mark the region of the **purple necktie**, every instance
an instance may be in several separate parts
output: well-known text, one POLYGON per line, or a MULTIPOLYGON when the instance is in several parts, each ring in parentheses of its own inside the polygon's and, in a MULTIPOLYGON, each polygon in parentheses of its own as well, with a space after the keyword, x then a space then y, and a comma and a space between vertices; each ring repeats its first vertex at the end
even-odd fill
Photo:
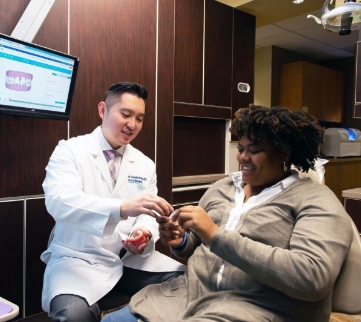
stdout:
POLYGON ((118 151, 112 150, 106 150, 104 151, 103 151, 107 160, 109 169, 113 184, 113 188, 115 187, 117 179, 115 164, 115 159, 116 157, 120 157, 121 155, 118 151))

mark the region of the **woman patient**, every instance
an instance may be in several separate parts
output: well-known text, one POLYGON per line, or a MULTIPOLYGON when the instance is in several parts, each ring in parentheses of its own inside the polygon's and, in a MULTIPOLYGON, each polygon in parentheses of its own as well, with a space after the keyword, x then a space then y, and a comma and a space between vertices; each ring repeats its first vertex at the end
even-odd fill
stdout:
POLYGON ((241 170, 212 185, 201 199, 198 206, 187 206, 180 208, 172 219, 165 217, 158 218, 161 241, 170 247, 175 256, 188 259, 188 269, 185 275, 168 282, 148 286, 132 297, 129 306, 106 317, 103 322, 138 321, 170 322, 183 321, 244 321, 248 322, 275 321, 330 321, 333 286, 350 246, 352 237, 350 219, 339 201, 327 186, 315 182, 308 178, 299 178, 298 173, 290 170, 291 164, 301 171, 313 169, 317 156, 320 126, 313 117, 302 111, 293 111, 280 107, 266 108, 253 105, 237 111, 230 130, 239 137, 237 158, 241 170))

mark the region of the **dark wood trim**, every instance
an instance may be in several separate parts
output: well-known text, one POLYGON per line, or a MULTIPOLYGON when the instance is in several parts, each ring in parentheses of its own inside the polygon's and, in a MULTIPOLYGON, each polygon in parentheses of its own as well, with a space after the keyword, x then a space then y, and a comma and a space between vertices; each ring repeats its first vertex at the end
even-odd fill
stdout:
MULTIPOLYGON (((158 14, 158 52, 157 89, 157 145, 156 156, 157 178, 158 195, 164 198, 170 203, 172 203, 172 181, 173 165, 172 161, 173 147, 173 111, 174 89, 173 67, 174 65, 174 16, 175 6, 174 1, 159 1, 158 14)), ((156 249, 162 253, 171 256, 170 248, 157 241, 156 249)))
POLYGON ((218 174, 209 174, 203 175, 185 176, 173 177, 172 182, 174 187, 175 186, 181 186, 188 185, 201 184, 212 183, 218 180, 222 179, 227 176, 226 174, 222 173, 218 174))
POLYGON ((184 116, 204 118, 223 119, 231 119, 232 115, 232 108, 230 107, 209 106, 203 105, 189 104, 179 103, 174 103, 174 116, 184 116))
POLYGON ((173 107, 174 85, 173 73, 174 55, 174 1, 160 1, 158 11, 158 69, 157 73, 158 79, 157 94, 157 160, 156 158, 158 194, 169 202, 172 203, 172 194, 171 194, 173 170, 172 158, 173 150, 173 107))

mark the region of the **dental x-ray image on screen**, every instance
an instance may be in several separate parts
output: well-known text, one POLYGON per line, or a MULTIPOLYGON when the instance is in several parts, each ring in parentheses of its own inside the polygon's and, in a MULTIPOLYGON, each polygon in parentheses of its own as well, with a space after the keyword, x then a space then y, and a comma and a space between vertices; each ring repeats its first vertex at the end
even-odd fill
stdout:
POLYGON ((31 43, 26 42, 10 37, 6 35, 0 34, 0 114, 65 120, 69 119, 71 104, 79 61, 79 58, 47 48, 31 43))

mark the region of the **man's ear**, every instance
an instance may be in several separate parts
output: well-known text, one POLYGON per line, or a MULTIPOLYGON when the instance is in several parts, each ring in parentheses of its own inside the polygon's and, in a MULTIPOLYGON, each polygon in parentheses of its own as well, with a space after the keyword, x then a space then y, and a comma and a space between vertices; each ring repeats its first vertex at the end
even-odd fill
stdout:
POLYGON ((99 103, 98 106, 98 112, 101 119, 104 120, 104 118, 106 114, 106 106, 104 101, 103 101, 99 103))

